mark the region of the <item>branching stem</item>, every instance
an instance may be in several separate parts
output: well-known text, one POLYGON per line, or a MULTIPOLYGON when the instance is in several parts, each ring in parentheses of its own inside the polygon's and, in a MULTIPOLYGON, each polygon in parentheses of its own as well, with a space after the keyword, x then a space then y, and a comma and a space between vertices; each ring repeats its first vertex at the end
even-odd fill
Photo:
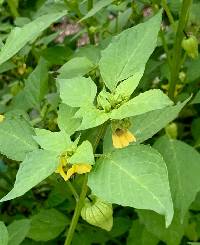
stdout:
POLYGON ((181 9, 180 18, 178 23, 178 27, 176 33, 175 40, 173 48, 173 54, 171 66, 171 76, 169 84, 169 89, 168 94, 171 99, 174 100, 174 96, 177 80, 178 82, 178 77, 181 66, 182 56, 182 49, 181 45, 184 35, 184 29, 187 23, 189 10, 192 3, 192 0, 183 0, 181 9))
POLYGON ((170 10, 167 4, 167 1, 166 0, 162 0, 162 5, 166 13, 170 23, 171 24, 174 31, 176 31, 175 22, 170 10))
MULTIPOLYGON (((80 216, 82 207, 83 207, 85 198, 87 194, 87 188, 88 190, 87 183, 88 177, 85 173, 80 196, 81 197, 76 197, 76 199, 78 198, 75 209, 73 217, 70 225, 66 239, 64 245, 70 245, 72 241, 75 230, 80 216)), ((94 152, 96 152, 97 147, 102 137, 104 136, 107 125, 107 122, 100 127, 98 134, 94 143, 93 148, 94 152)), ((76 196, 77 195, 73 192, 75 191, 71 189, 72 190, 74 195, 76 196)))
POLYGON ((74 197, 76 201, 77 203, 79 199, 79 196, 77 192, 71 182, 70 182, 68 179, 67 184, 74 197))
POLYGON ((85 174, 82 186, 82 190, 80 196, 80 197, 76 205, 73 217, 69 228, 65 243, 63 244, 66 245, 70 245, 73 238, 74 233, 76 228, 81 211, 81 210, 83 206, 84 202, 87 192, 87 174, 85 174))

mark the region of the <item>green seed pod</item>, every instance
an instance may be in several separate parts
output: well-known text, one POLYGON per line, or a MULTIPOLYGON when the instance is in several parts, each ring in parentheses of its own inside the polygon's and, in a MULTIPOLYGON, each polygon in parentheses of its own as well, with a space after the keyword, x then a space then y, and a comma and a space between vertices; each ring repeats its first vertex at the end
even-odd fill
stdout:
POLYGON ((174 123, 173 123, 169 124, 169 125, 165 127, 165 131, 168 136, 173 139, 176 139, 178 134, 178 132, 177 125, 174 123))
POLYGON ((98 198, 99 197, 91 196, 92 202, 88 199, 86 199, 83 207, 81 213, 81 217, 90 224, 101 228, 106 230, 109 231, 112 229, 113 223, 113 213, 112 204, 107 203, 98 198))
POLYGON ((188 56, 194 59, 198 57, 198 41, 196 37, 194 36, 190 36, 188 39, 184 38, 182 42, 182 47, 186 52, 188 56))

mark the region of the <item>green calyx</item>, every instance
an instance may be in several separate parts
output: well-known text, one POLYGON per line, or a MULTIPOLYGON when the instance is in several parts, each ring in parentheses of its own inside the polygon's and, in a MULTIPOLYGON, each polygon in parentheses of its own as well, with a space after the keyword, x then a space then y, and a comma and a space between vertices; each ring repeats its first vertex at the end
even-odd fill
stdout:
POLYGON ((112 204, 106 202, 95 196, 90 196, 90 198, 86 198, 84 204, 84 205, 81 211, 81 217, 90 224, 101 228, 106 230, 109 231, 112 229, 113 223, 113 213, 112 204))
POLYGON ((62 155, 65 156, 66 159, 68 159, 74 155, 78 147, 79 139, 81 138, 78 137, 66 150, 62 155))
POLYGON ((110 103, 110 98, 109 100, 110 93, 109 93, 104 90, 102 90, 99 94, 97 98, 97 108, 101 110, 104 110, 106 112, 110 112, 112 107, 110 103))
POLYGON ((121 95, 122 94, 114 93, 110 93, 104 90, 102 90, 99 94, 97 98, 97 105, 98 109, 103 110, 107 113, 114 109, 116 109, 118 108, 126 102, 127 102, 129 98, 121 95))
POLYGON ((186 51, 187 55, 193 59, 197 58, 198 56, 198 41, 196 37, 194 36, 190 36, 190 37, 186 39, 186 38, 183 39, 182 44, 182 48, 186 51))
POLYGON ((112 120, 111 127, 112 127, 112 131, 114 132, 118 129, 121 129, 126 130, 130 128, 131 127, 131 123, 129 119, 130 118, 124 118, 126 119, 118 120, 112 120))
POLYGON ((168 136, 172 139, 177 139, 178 134, 178 130, 177 125, 176 123, 171 123, 165 127, 165 131, 168 136))

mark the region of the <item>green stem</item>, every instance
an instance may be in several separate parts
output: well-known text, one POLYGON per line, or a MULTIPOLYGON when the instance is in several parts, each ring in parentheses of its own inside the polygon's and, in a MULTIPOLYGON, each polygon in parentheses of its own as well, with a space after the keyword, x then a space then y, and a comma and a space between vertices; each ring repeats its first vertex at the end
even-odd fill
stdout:
POLYGON ((79 196, 76 190, 70 181, 68 179, 67 184, 74 197, 76 201, 77 203, 79 199, 79 196))
MULTIPOLYGON (((95 44, 95 37, 94 33, 91 32, 89 28, 91 25, 89 22, 90 22, 90 17, 87 21, 86 19, 87 23, 86 23, 88 35, 90 42, 90 44, 95 44)), ((88 0, 87 5, 88 13, 93 7, 93 0, 88 0)))
POLYGON ((174 31, 176 31, 175 22, 170 10, 167 4, 167 1, 166 0, 162 0, 162 5, 166 13, 170 23, 171 24, 174 31))
POLYGON ((93 7, 93 0, 88 0, 88 11, 90 11, 93 7))
POLYGON ((181 10, 180 17, 177 30, 173 49, 173 53, 171 69, 171 78, 169 84, 169 89, 168 94, 171 99, 174 100, 174 96, 177 80, 178 82, 178 76, 181 66, 182 53, 182 49, 181 45, 184 34, 183 32, 185 27, 187 23, 189 10, 192 3, 192 0, 183 0, 181 10))
POLYGON ((7 0, 7 3, 10 9, 10 11, 14 18, 15 18, 20 16, 18 10, 17 9, 18 5, 17 7, 18 4, 16 4, 16 1, 11 0, 7 0))
POLYGON ((89 38, 90 44, 94 45, 95 43, 95 38, 94 33, 91 33, 89 29, 89 27, 87 27, 88 36, 89 38))
MULTIPOLYGON (((68 232, 64 245, 70 245, 72 241, 75 230, 78 223, 79 218, 81 213, 81 210, 84 204, 84 202, 87 192, 88 187, 87 186, 87 182, 88 178, 87 174, 84 175, 84 179, 83 181, 81 193, 79 198, 76 204, 75 210, 73 216, 68 232)), ((100 127, 99 132, 94 143, 93 148, 94 152, 95 152, 99 143, 99 142, 105 133, 106 128, 107 126, 107 122, 100 127)))
POLYGON ((119 31, 119 12, 118 12, 116 17, 115 28, 115 33, 118 33, 119 31))
POLYGON ((80 197, 76 205, 76 207, 74 213, 67 236, 64 245, 70 245, 72 241, 73 237, 78 221, 81 212, 82 206, 83 208, 85 198, 87 193, 87 174, 85 174, 82 186, 82 190, 80 196, 80 197))
POLYGON ((101 126, 98 133, 96 137, 96 139, 93 144, 93 150, 95 154, 98 145, 101 139, 105 134, 108 124, 108 122, 106 122, 102 125, 101 126))

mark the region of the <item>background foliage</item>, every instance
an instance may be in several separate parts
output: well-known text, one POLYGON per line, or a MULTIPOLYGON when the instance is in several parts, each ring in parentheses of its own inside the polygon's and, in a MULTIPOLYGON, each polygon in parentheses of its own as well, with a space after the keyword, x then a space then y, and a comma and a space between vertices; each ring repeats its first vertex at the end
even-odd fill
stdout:
MULTIPOLYGON (((0 245, 43 245, 64 244, 76 203, 71 184, 80 193, 84 177, 76 175, 67 183, 54 171, 58 164, 57 156, 69 148, 76 153, 70 157, 70 164, 87 163, 94 166, 93 171, 89 174, 88 185, 94 194, 113 205, 107 204, 109 223, 92 226, 93 222, 85 222, 83 214, 75 230, 72 245, 112 244, 145 245, 174 245, 199 244, 200 238, 200 106, 200 56, 198 56, 198 46, 200 35, 200 4, 198 0, 191 1, 171 0, 155 1, 107 0, 96 1, 76 0, 0 0, 0 114, 7 118, 0 123, 0 196, 1 200, 0 205, 0 245), (124 149, 114 150, 112 144, 110 120, 119 120, 130 117, 131 125, 130 130, 138 141, 124 149), (196 37, 196 46, 188 49, 181 46, 182 39, 187 39, 192 35, 196 37), (99 130, 104 122, 106 126, 105 136, 97 142, 99 130), (117 99, 108 96, 108 89, 116 95, 117 99), (189 3, 190 8, 182 9, 189 3), (185 11, 185 18, 180 14, 185 11)), ((97 203, 102 201, 94 199, 97 203)))

